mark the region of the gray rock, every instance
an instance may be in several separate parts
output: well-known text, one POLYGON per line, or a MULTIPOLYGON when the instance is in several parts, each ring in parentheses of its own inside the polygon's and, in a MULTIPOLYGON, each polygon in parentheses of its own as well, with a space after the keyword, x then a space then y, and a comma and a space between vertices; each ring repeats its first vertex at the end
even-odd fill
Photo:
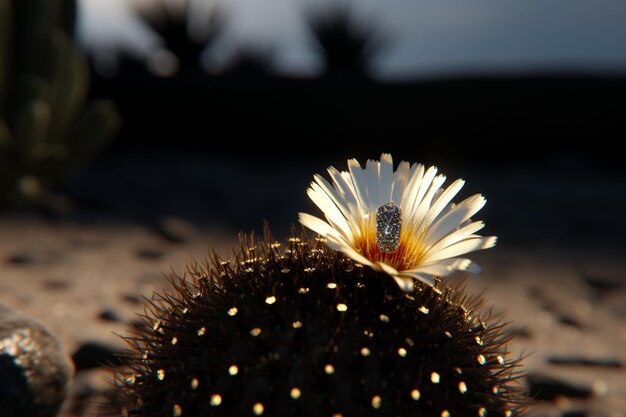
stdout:
POLYGON ((0 304, 0 405, 0 417, 26 416, 31 417, 55 417, 69 392, 69 385, 73 372, 72 365, 60 341, 42 324, 14 310, 0 304))

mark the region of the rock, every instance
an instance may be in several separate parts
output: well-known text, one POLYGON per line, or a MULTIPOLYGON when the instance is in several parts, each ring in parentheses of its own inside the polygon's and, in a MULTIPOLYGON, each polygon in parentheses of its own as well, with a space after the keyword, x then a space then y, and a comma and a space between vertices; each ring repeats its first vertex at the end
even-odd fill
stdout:
POLYGON ((560 314, 558 318, 559 323, 564 324, 562 325, 574 327, 578 329, 582 329, 584 327, 582 323, 576 319, 571 316, 564 314, 560 314))
POLYGON ((142 298, 139 296, 135 294, 125 294, 121 296, 121 299, 126 302, 134 305, 138 305, 142 303, 142 298))
POLYGON ((101 343, 99 342, 86 342, 78 348, 76 352, 72 356, 77 371, 80 371, 119 363, 119 358, 118 356, 121 352, 117 349, 101 343))
POLYGON ((59 279, 52 278, 42 282, 42 286, 45 290, 56 291, 63 291, 68 289, 72 286, 69 280, 59 279))
POLYGON ((606 368, 622 368, 623 364, 620 360, 613 358, 596 358, 574 357, 552 356, 547 359, 550 364, 558 365, 573 366, 601 367, 606 368))
POLYGON ((60 341, 42 324, 10 308, 0 305, 0 405, 0 417, 26 416, 31 417, 51 417, 56 416, 69 391, 69 386, 73 371, 70 361, 60 341))
POLYGON ((527 383, 529 387, 529 394, 533 397, 539 400, 553 400, 560 396, 572 398, 587 398, 591 397, 593 392, 591 387, 586 387, 579 385, 574 385, 569 383, 546 375, 538 374, 530 374, 526 376, 527 383))
POLYGON ((58 262, 60 255, 59 253, 52 251, 30 251, 26 252, 21 252, 15 253, 11 255, 7 258, 7 262, 10 264, 22 266, 45 265, 49 265, 58 262))
POLYGON ((148 248, 138 248, 135 252, 137 257, 144 259, 152 260, 156 260, 160 258, 164 256, 162 251, 158 249, 148 248))
POLYGON ((115 310, 111 309, 106 309, 102 311, 101 311, 99 315, 98 316, 99 319, 106 321, 121 323, 125 323, 125 321, 115 310))
POLYGON ((610 292, 616 290, 623 289, 626 285, 626 281, 607 277, 603 276, 596 276, 588 275, 583 277, 584 282, 590 287, 599 292, 610 292))
POLYGON ((587 417, 588 415, 588 413, 586 411, 582 410, 567 410, 569 411, 564 411, 561 415, 561 417, 587 417))

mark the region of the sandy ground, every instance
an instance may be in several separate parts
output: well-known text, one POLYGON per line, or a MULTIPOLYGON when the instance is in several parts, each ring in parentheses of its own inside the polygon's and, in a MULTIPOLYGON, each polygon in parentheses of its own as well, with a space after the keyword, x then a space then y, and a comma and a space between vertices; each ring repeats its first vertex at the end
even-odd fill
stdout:
MULTIPOLYGON (((153 291, 164 292, 169 286, 166 276, 172 270, 182 274, 186 263, 203 258, 213 249, 227 256, 235 246, 239 229, 259 229, 263 218, 269 219, 273 230, 283 237, 300 209, 313 210, 304 193, 313 173, 328 165, 324 162, 289 161, 281 165, 213 159, 187 154, 174 161, 165 152, 139 158, 132 153, 125 155, 108 155, 70 189, 76 199, 97 206, 94 214, 47 219, 38 215, 0 214, 0 302, 20 310, 46 324, 62 340, 70 355, 94 341, 115 351, 125 346, 118 334, 125 334, 131 321, 143 311, 142 296, 150 297, 153 291)), ((578 162, 566 161, 542 171, 519 166, 498 173, 476 172, 469 174, 469 192, 481 191, 490 201, 479 217, 487 222, 486 232, 500 236, 498 247, 472 256, 483 268, 483 274, 466 279, 468 293, 484 292, 487 307, 504 314, 515 337, 509 346, 512 356, 529 355, 523 362, 527 375, 521 383, 541 388, 542 398, 528 413, 538 417, 626 417, 626 246, 622 240, 625 232, 623 214, 626 209, 624 173, 591 178, 578 162)), ((79 417, 92 415, 91 403, 108 387, 106 371, 99 367, 77 371, 70 400, 65 405, 61 417, 79 417)))
MULTIPOLYGON (((610 248, 577 248, 568 251, 552 247, 502 247, 474 256, 484 269, 483 274, 467 279, 468 293, 484 292, 487 306, 505 314, 506 319, 512 321, 510 330, 518 335, 509 346, 513 356, 531 354, 524 361, 524 370, 529 374, 554 377, 563 383, 591 391, 588 398, 580 399, 559 395, 553 400, 540 402, 530 411, 533 416, 585 415, 603 417, 618 417, 626 415, 626 314, 626 287, 623 275, 626 265, 623 253, 611 252, 610 248), (574 358, 616 362, 622 366, 571 364, 551 364, 549 360, 574 358)), ((89 224, 28 217, 0 218, 0 294, 3 303, 15 307, 46 324, 63 342, 71 355, 87 342, 99 342, 116 350, 125 346, 117 334, 125 334, 128 322, 143 310, 139 296, 168 289, 165 275, 171 270, 182 272, 186 263, 204 257, 211 247, 226 255, 235 242, 236 235, 216 235, 178 219, 169 219, 170 229, 176 231, 179 242, 172 242, 172 236, 144 226, 128 224, 89 224)), ((74 396, 88 396, 107 387, 106 372, 97 368, 76 373, 74 396)), ((70 398, 61 416, 74 417, 90 414, 82 399, 70 398)))

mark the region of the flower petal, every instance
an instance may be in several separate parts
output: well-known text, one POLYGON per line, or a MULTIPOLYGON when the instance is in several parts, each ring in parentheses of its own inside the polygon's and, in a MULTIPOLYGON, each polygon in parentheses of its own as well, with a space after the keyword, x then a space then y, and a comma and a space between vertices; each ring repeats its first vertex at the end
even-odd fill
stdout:
POLYGON ((343 253, 350 258, 358 263, 371 267, 377 271, 382 271, 379 265, 366 258, 349 246, 345 246, 338 249, 343 253))
POLYGON ((434 201, 432 205, 426 214, 422 224, 427 227, 438 217, 450 202, 458 193, 465 183, 463 179, 458 179, 448 187, 434 201))
POLYGON ((398 275, 398 271, 396 269, 389 265, 383 262, 379 262, 381 261, 375 263, 380 267, 381 270, 391 276, 395 276, 398 275))
POLYGON ((486 201, 480 194, 476 194, 476 195, 469 197, 459 204, 455 206, 446 214, 433 224, 428 232, 426 237, 428 242, 437 242, 460 226, 464 222, 476 213, 485 205, 486 201))
POLYGON ((438 242, 433 242, 432 246, 427 250, 431 253, 435 253, 446 248, 447 247, 462 240, 472 237, 474 233, 480 230, 485 226, 484 222, 480 221, 476 221, 468 224, 460 228, 445 236, 438 242))
POLYGON ((473 274, 479 274, 482 270, 480 266, 469 259, 465 258, 459 258, 458 261, 461 261, 453 268, 462 271, 466 271, 473 274))
POLYGON ((432 262, 458 256, 470 252, 490 248, 496 244, 497 238, 494 236, 489 236, 487 237, 475 237, 463 240, 444 249, 428 256, 425 262, 432 262))
POLYGON ((317 217, 311 215, 307 213, 299 213, 299 219, 300 223, 306 227, 314 231, 320 235, 342 246, 348 246, 352 244, 338 231, 329 224, 323 220, 317 217))
POLYGON ((367 192, 369 200, 368 206, 371 210, 375 210, 381 205, 380 184, 380 162, 372 160, 368 160, 366 164, 365 172, 365 176, 367 183, 367 192))
POLYGON ((301 224, 317 233, 318 234, 325 237, 329 234, 335 234, 338 232, 325 221, 315 216, 305 213, 299 212, 299 220, 301 224))
POLYGON ((334 187, 342 197, 346 200, 346 204, 350 209, 351 211, 360 210, 359 204, 357 200, 358 198, 357 194, 354 188, 350 174, 346 172, 340 172, 333 167, 329 167, 328 171, 333 181, 334 187))
POLYGON ((408 197, 408 199, 405 210, 403 207, 403 214, 409 218, 416 219, 415 213, 427 192, 430 188, 437 172, 437 168, 432 165, 424 174, 420 181, 415 184, 409 184, 408 186, 413 188, 409 194, 405 196, 405 202, 408 197))
POLYGON ((405 216, 412 212, 413 205, 419 191, 423 179, 425 167, 421 164, 413 164, 408 175, 405 189, 402 195, 402 199, 398 202, 396 202, 400 207, 405 216))
POLYGON ((311 199, 323 212, 330 225, 339 230, 348 240, 353 241, 353 233, 350 225, 344 216, 328 194, 317 183, 313 182, 310 189, 308 190, 308 194, 311 199))
MULTIPOLYGON (((416 279, 428 285, 433 286, 435 285, 435 279, 433 275, 427 273, 423 273, 419 271, 407 270, 408 271, 403 271, 399 273, 399 278, 408 279, 416 279)), ((398 282, 398 280, 395 281, 398 282)))
POLYGON ((393 178, 391 200, 397 205, 401 204, 403 195, 405 191, 408 178, 410 170, 410 165, 407 161, 402 161, 399 165, 395 173, 393 178))
POLYGON ((394 175, 393 170, 393 160, 391 155, 384 152, 381 156, 379 172, 380 177, 379 202, 379 206, 388 202, 392 201, 392 195, 394 175))
POLYGON ((422 200, 414 211, 412 215, 413 219, 418 222, 422 222, 430 208, 433 200, 441 188, 446 179, 445 175, 439 175, 434 178, 427 192, 422 199, 422 200))
POLYGON ((445 176, 437 173, 437 168, 432 166, 427 169, 423 165, 400 162, 397 171, 393 171, 393 160, 390 154, 382 153, 380 160, 368 160, 364 168, 354 159, 348 160, 348 171, 340 171, 332 167, 328 169, 332 182, 316 175, 307 194, 324 213, 326 221, 303 213, 299 214, 301 223, 326 237, 328 246, 342 252, 355 261, 391 276, 403 290, 412 290, 414 279, 430 285, 435 285, 435 276, 445 276, 457 271, 479 272, 480 268, 470 260, 458 257, 465 253, 490 247, 496 243, 496 237, 484 237, 474 234, 485 226, 481 221, 472 222, 471 217, 483 207, 486 201, 481 195, 474 195, 455 205, 452 201, 464 185, 464 181, 460 178, 444 189, 445 176), (386 258, 390 263, 383 262, 381 254, 371 248, 371 217, 377 208, 390 201, 398 205, 401 211, 402 221, 412 226, 409 233, 416 232, 415 236, 407 236, 403 253, 395 257, 386 258))
POLYGON ((326 193, 341 212, 343 216, 347 221, 348 226, 353 235, 358 231, 354 227, 359 224, 360 220, 355 214, 355 210, 349 206, 348 200, 340 192, 321 176, 315 174, 314 178, 321 189, 326 193))
POLYGON ((417 268, 409 270, 402 272, 405 273, 426 274, 434 276, 446 276, 453 272, 452 266, 449 263, 435 262, 430 265, 422 265, 417 268))
POLYGON ((367 186, 368 185, 366 177, 359 163, 354 159, 348 160, 349 173, 355 189, 358 201, 362 210, 366 212, 370 211, 370 204, 368 191, 367 186))
MULTIPOLYGON (((392 277, 398 285, 400 289, 406 292, 413 292, 414 290, 414 282, 413 277, 407 276, 402 276, 396 275, 398 276, 392 276, 392 277)), ((434 286, 434 281, 433 280, 433 284, 429 284, 434 286)))
POLYGON ((468 259, 462 258, 451 258, 449 259, 441 260, 423 264, 414 269, 402 272, 413 272, 426 274, 443 277, 449 275, 457 270, 462 271, 466 271, 477 275, 481 270, 479 266, 468 259))

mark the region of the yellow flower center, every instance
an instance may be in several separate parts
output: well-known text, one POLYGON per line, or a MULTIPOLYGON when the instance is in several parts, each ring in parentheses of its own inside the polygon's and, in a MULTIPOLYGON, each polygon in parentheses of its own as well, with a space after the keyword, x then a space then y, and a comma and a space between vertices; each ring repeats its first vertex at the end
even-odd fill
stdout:
POLYGON ((370 214, 361 223, 359 233, 356 234, 354 244, 355 250, 372 262, 382 262, 394 268, 399 271, 413 269, 419 266, 424 260, 427 254, 428 250, 424 243, 426 231, 425 227, 417 225, 417 222, 403 222, 400 232, 400 239, 398 249, 392 252, 383 252, 377 244, 377 233, 376 216, 370 214))

